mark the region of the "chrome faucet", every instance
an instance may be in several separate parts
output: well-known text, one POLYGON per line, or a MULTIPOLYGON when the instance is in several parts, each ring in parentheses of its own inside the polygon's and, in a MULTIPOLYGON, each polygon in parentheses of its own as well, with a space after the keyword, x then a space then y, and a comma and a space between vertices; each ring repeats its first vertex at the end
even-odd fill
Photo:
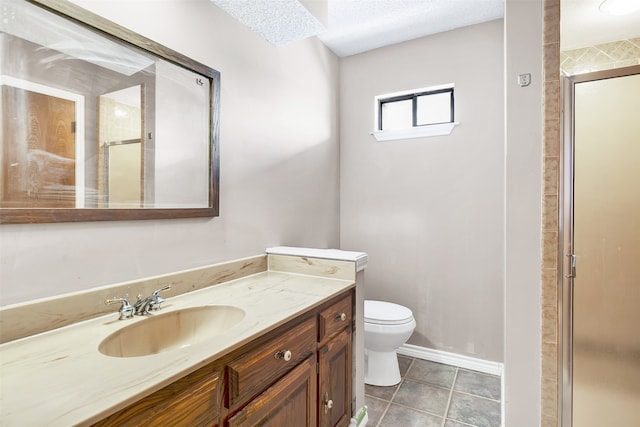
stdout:
POLYGON ((115 303, 122 303, 122 304, 118 311, 119 313, 119 319, 125 319, 133 317, 135 310, 133 306, 131 306, 127 298, 115 298, 111 299, 107 299, 105 302, 107 305, 115 303))
POLYGON ((154 290, 151 295, 143 299, 138 294, 138 301, 133 305, 134 314, 142 316, 147 314, 151 311, 154 311, 160 309, 162 303, 167 300, 159 295, 160 292, 170 289, 172 287, 169 285, 162 288, 154 290))

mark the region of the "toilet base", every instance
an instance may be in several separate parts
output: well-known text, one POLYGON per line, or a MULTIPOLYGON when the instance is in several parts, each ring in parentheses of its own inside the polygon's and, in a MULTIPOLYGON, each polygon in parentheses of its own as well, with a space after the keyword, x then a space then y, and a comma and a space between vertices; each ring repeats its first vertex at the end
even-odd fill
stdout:
POLYGON ((386 352, 379 352, 365 349, 365 384, 377 386, 390 386, 397 385, 401 380, 397 355, 396 351, 386 352))

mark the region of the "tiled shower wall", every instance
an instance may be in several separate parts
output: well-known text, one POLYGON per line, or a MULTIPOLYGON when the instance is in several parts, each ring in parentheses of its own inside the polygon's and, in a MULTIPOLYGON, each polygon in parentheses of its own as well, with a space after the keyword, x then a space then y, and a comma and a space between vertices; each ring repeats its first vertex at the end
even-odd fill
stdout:
POLYGON ((558 369, 558 348, 559 340, 558 303, 559 239, 559 194, 560 164, 560 29, 560 0, 544 0, 544 33, 543 38, 544 70, 544 129, 542 207, 542 254, 541 277, 542 328, 541 335, 541 427, 558 426, 558 384, 560 380, 558 369))

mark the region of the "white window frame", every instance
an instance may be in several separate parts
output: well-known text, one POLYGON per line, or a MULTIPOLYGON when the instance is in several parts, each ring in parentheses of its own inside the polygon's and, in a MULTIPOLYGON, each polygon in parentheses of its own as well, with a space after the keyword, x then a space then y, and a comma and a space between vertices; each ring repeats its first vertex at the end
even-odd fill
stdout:
POLYGON ((453 95, 456 86, 452 83, 442 85, 380 95, 375 97, 374 108, 374 121, 376 131, 370 133, 375 137, 377 141, 398 140, 411 138, 449 135, 455 126, 460 123, 454 121, 454 106, 453 95), (442 93, 444 91, 452 91, 451 110, 451 122, 422 125, 417 125, 415 121, 415 109, 413 113, 414 117, 413 126, 409 128, 397 129, 381 130, 382 122, 382 105, 386 102, 393 102, 393 100, 409 99, 413 97, 442 93))

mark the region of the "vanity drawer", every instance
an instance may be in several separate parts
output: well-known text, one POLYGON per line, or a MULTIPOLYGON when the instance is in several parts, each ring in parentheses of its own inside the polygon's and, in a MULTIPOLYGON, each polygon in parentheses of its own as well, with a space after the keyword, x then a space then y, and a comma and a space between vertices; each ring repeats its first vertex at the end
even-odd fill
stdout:
POLYGON ((319 312, 318 331, 318 341, 320 342, 336 334, 341 331, 346 327, 352 324, 353 313, 352 310, 352 296, 350 292, 348 295, 326 308, 319 312))
POLYGON ((260 393, 274 382, 316 351, 316 318, 310 317, 297 325, 283 332, 272 339, 255 347, 247 349, 244 355, 227 364, 228 395, 226 404, 227 408, 235 408, 242 404, 252 397, 260 393))

